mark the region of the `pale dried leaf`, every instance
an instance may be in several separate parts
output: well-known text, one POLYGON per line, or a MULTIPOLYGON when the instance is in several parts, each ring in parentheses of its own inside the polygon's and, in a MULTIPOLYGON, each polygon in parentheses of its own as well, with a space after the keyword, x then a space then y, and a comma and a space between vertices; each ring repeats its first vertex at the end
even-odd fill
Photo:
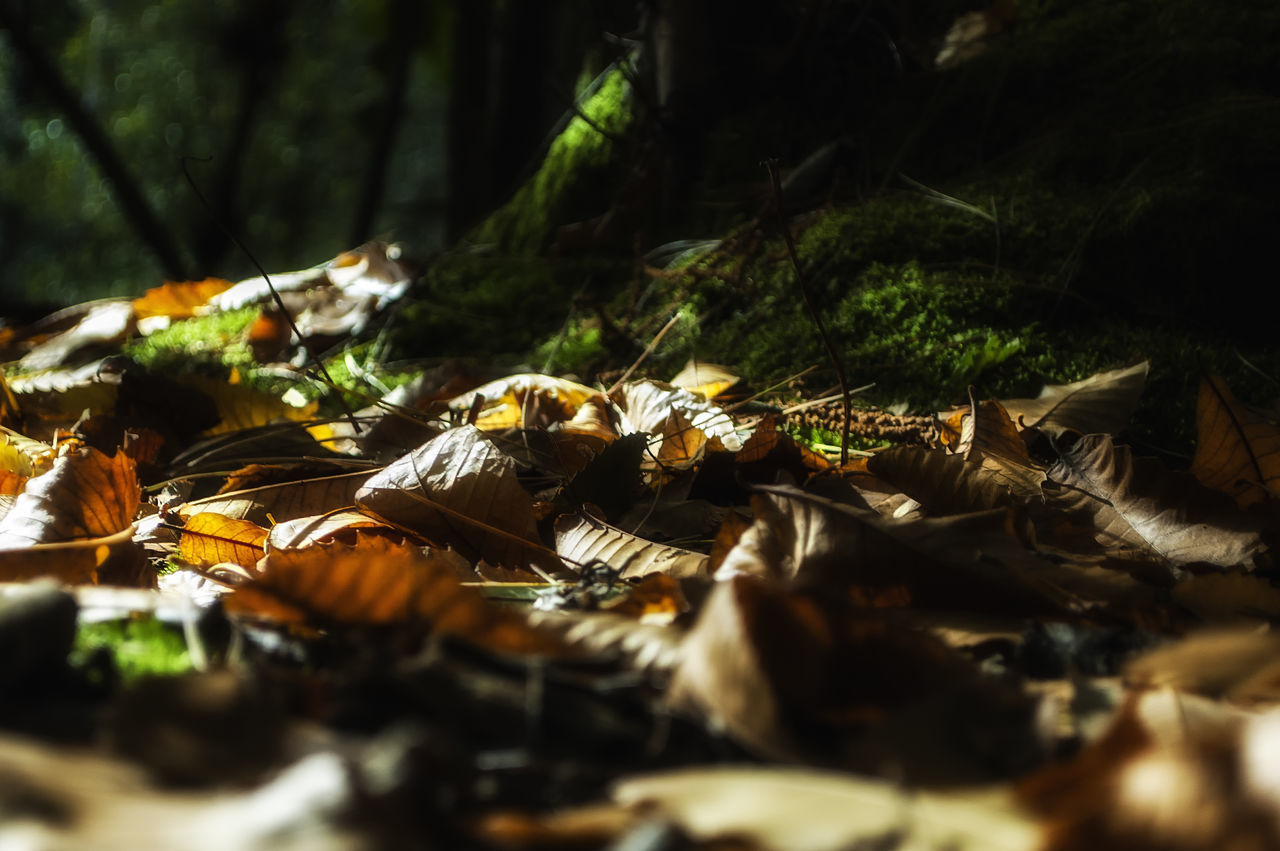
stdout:
POLYGON ((1083 436, 1048 472, 1049 480, 1062 487, 1050 496, 1050 504, 1066 512, 1079 512, 1092 520, 1098 542, 1107 547, 1127 546, 1148 550, 1176 565, 1204 562, 1224 566, 1250 564, 1265 549, 1256 524, 1223 495, 1207 489, 1188 475, 1171 473, 1158 460, 1133 457, 1127 446, 1115 446, 1108 435, 1098 434, 1083 436))
POLYGON ((907 791, 893 782, 809 769, 781 767, 699 767, 624 779, 614 786, 613 798, 624 806, 647 811, 673 821, 697 841, 746 841, 761 851, 841 851, 854 848, 901 849, 915 851, 1031 851, 1042 846, 1042 829, 1019 808, 1006 789, 990 787, 948 792, 907 791))
MULTIPOLYGON (((669 423, 677 413, 685 417, 689 425, 704 432, 707 438, 718 438, 727 450, 736 451, 742 448, 742 440, 736 432, 733 421, 718 407, 713 405, 700 396, 685 389, 650 380, 624 383, 614 394, 623 413, 621 431, 625 433, 639 432, 656 436, 662 435, 670 428, 669 423)), ((660 451, 660 446, 654 444, 650 449, 656 456, 660 451)))
POLYGON ((1127 424, 1142 392, 1149 369, 1149 363, 1144 361, 1130 367, 1099 373, 1066 385, 1047 385, 1036 399, 1003 400, 1003 404, 1013 418, 1025 427, 1033 427, 1054 436, 1070 429, 1085 434, 1098 433, 1115 434, 1127 424))
POLYGON ((180 515, 189 518, 205 511, 261 523, 268 523, 268 517, 280 522, 327 513, 336 509, 354 505, 356 494, 373 473, 362 470, 356 472, 274 484, 220 494, 187 503, 180 508, 180 515))
POLYGON ((585 514, 564 515, 556 523, 556 547, 558 554, 573 564, 584 564, 594 561, 604 562, 620 572, 621 578, 628 579, 658 573, 678 578, 705 578, 707 574, 708 556, 700 553, 647 541, 616 528, 585 514))

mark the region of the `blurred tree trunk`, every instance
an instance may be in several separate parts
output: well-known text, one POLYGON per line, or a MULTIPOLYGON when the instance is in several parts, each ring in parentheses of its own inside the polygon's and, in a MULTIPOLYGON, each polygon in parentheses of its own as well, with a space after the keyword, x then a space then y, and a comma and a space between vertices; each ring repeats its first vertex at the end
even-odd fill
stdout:
POLYGON ((7 33, 10 45, 79 138, 109 184, 121 212, 132 227, 139 240, 152 254, 165 275, 178 281, 188 277, 173 235, 161 222, 144 195, 143 189, 131 173, 111 139, 66 80, 54 62, 34 40, 27 20, 13 10, 7 0, 0 0, 0 29, 7 33))
POLYGON ((353 246, 368 240, 384 194, 388 169, 396 138, 402 122, 412 62, 424 16, 422 0, 394 0, 387 14, 385 42, 378 48, 379 56, 375 61, 383 66, 385 95, 370 145, 363 186, 351 229, 349 244, 353 246))

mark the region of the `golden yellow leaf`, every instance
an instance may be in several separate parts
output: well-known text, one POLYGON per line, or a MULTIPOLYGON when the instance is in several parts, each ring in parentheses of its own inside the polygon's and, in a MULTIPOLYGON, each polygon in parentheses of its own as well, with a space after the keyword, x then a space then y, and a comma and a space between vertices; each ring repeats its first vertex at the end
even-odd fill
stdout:
POLYGON ((251 569, 264 554, 264 545, 268 535, 268 530, 248 521, 237 519, 210 512, 204 512, 193 516, 186 521, 181 540, 179 554, 185 561, 193 563, 233 563, 251 569))
POLYGON ((279 420, 306 421, 313 417, 318 405, 312 402, 303 407, 296 407, 288 404, 280 398, 243 385, 196 376, 182 378, 183 383, 196 388, 209 397, 215 404, 222 419, 219 425, 205 432, 210 436, 262 426, 279 420))
POLYGON ((1229 494, 1242 508, 1280 494, 1280 428, 1244 407, 1237 401, 1221 378, 1212 376, 1202 379, 1197 404, 1198 444, 1190 472, 1205 486, 1229 494))

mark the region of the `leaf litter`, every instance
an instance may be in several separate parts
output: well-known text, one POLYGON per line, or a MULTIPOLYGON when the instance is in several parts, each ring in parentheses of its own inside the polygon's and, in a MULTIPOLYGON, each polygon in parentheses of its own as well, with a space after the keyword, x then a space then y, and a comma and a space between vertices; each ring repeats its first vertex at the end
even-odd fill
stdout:
MULTIPOLYGON (((1205 377, 1198 406, 1199 446, 1189 473, 1138 455, 1119 438, 1151 368, 1144 362, 1044 390, 1033 400, 978 399, 937 417, 933 440, 885 448, 842 466, 782 431, 768 404, 729 408, 717 397, 742 386, 730 367, 693 362, 668 381, 642 377, 607 388, 549 375, 435 367, 330 424, 298 392, 247 385, 240 366, 218 375, 153 375, 119 353, 129 336, 250 304, 272 323, 266 283, 209 280, 69 310, 13 335, 0 406, 0 623, 5 841, 31 834, 65 846, 124 847, 125 822, 167 848, 260 847, 285 834, 311 847, 433 847, 946 848, 1274 847, 1280 840, 1274 754, 1280 740, 1275 571, 1277 424, 1240 404, 1220 378, 1205 377), (110 652, 71 653, 75 627, 102 621, 158 624, 186 644, 189 672, 122 683, 110 652)), ((372 244, 276 281, 310 342, 362 333, 404 292, 412 273, 393 247, 372 244)), ((256 369, 301 380, 302 342, 277 328, 256 369)))

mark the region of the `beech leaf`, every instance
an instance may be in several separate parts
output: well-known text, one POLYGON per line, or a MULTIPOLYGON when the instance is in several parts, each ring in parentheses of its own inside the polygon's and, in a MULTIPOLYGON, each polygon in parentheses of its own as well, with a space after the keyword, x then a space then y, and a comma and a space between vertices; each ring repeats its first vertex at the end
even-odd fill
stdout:
POLYGON ((708 557, 704 554, 651 542, 625 532, 584 514, 562 516, 556 523, 556 535, 557 553, 572 563, 584 564, 593 561, 602 561, 619 571, 622 579, 636 578, 657 573, 676 578, 706 578, 708 557))
POLYGON ((421 534, 439 546, 452 545, 469 558, 507 567, 526 567, 532 563, 546 563, 546 550, 540 545, 531 498, 518 481, 514 461, 477 427, 462 426, 439 435, 371 477, 357 492, 354 500, 360 509, 421 534))
POLYGON ((106 537, 130 528, 140 501, 140 491, 134 461, 123 452, 108 456, 89 446, 57 459, 49 471, 29 480, 10 510, 0 521, 0 548, 106 537))
POLYGON ((1200 562, 1223 566, 1250 565, 1265 548, 1255 522, 1241 512, 1226 496, 1206 488, 1189 475, 1172 473, 1154 459, 1134 458, 1127 446, 1116 446, 1108 435, 1096 434, 1083 436, 1048 471, 1049 480, 1062 487, 1052 494, 1051 503, 1061 510, 1082 513, 1092 521, 1097 541, 1107 547, 1125 546, 1148 550, 1177 566, 1200 562))
POLYGON ((1066 385, 1046 385, 1036 399, 1005 400, 1002 405, 1025 427, 1033 427, 1055 436, 1068 429, 1085 434, 1096 433, 1114 434, 1127 425, 1143 389, 1150 364, 1145 361, 1129 367, 1106 371, 1066 385))
POLYGON ((263 557, 268 531, 253 523, 205 511, 192 517, 186 522, 181 539, 179 553, 183 560, 192 563, 229 563, 250 569, 263 557))
POLYGON ((1214 375, 1201 380, 1197 408, 1198 443, 1190 471, 1204 486, 1229 494, 1242 508, 1280 494, 1280 428, 1244 407, 1236 400, 1223 380, 1214 375))

